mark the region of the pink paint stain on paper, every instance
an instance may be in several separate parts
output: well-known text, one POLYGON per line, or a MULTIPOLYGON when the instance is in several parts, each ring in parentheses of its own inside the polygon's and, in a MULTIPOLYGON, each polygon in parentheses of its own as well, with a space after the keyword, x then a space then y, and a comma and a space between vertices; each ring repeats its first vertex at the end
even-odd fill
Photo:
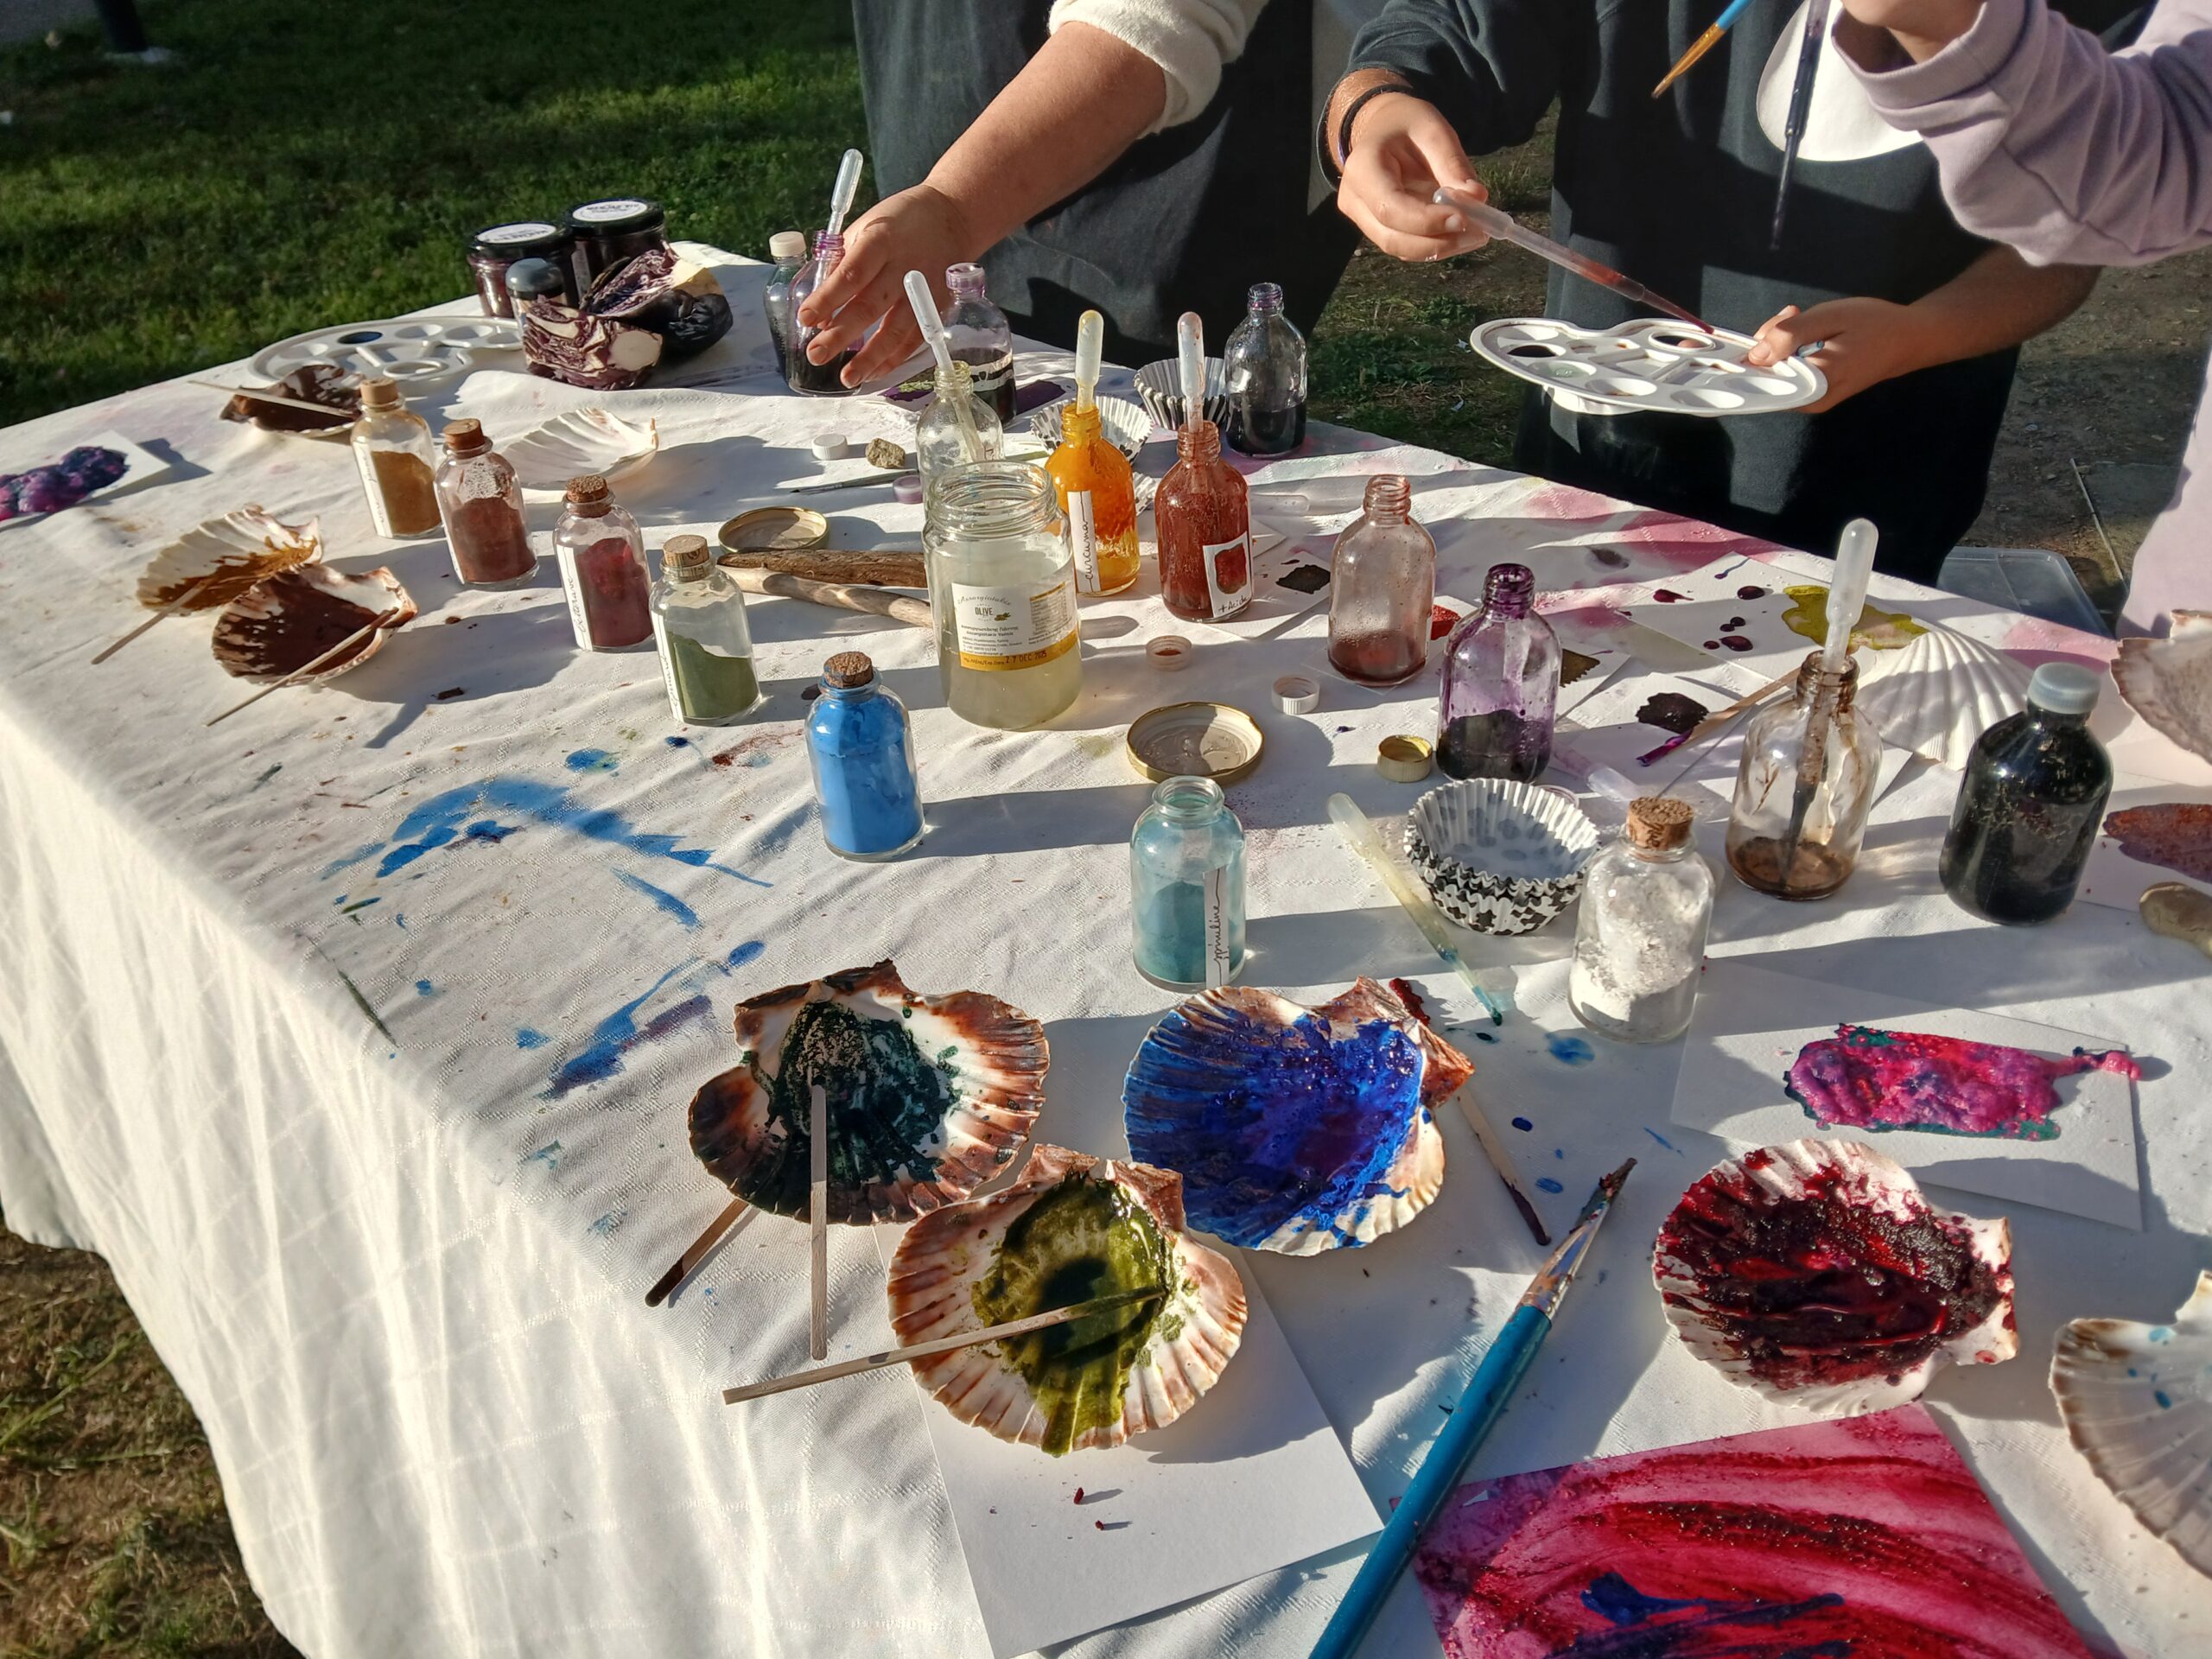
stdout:
POLYGON ((2096 1070, 2139 1080, 2140 1066, 2127 1052, 2075 1051, 2069 1058, 2056 1058, 2013 1047, 1930 1034, 1884 1030, 1844 1024, 1835 1037, 1807 1044, 1783 1077, 1786 1091, 1823 1126, 1878 1131, 1908 1129, 1986 1138, 2050 1141, 2061 1133, 2051 1115, 2062 1103, 2055 1085, 2058 1079, 2096 1070))

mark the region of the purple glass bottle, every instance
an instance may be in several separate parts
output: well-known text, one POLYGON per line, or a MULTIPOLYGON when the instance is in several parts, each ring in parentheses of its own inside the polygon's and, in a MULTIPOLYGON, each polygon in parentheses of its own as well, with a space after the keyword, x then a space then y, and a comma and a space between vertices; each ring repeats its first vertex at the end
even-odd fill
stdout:
POLYGON ((843 255, 843 237, 822 232, 814 239, 812 257, 791 277, 788 292, 792 322, 787 344, 786 381, 791 391, 817 396, 848 395, 851 390, 842 382, 842 371, 855 354, 858 347, 850 347, 823 364, 814 364, 806 355, 806 346, 821 329, 799 325, 797 315, 801 305, 830 275, 843 255))
POLYGON ((1542 772, 1550 755, 1561 662, 1560 649, 1552 627, 1533 610, 1534 577, 1528 566, 1503 563, 1488 572, 1483 608, 1460 622, 1448 641, 1441 686, 1437 762, 1452 779, 1495 778, 1531 782, 1542 772))

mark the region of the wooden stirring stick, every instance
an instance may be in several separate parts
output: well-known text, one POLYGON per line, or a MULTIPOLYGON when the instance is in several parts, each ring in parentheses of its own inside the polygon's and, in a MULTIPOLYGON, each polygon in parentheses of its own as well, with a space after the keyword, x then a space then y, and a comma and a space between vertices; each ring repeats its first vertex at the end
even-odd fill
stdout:
POLYGON ((645 1294, 645 1300, 648 1306, 659 1306, 697 1267, 706 1255, 732 1228, 748 1206, 743 1198, 734 1198, 709 1224, 645 1294))
POLYGON ((829 1175, 828 1117, 825 1088, 817 1082, 810 1084, 810 1354, 817 1362, 827 1357, 827 1214, 829 1175))
POLYGON ((203 725, 210 728, 268 696, 318 671, 381 628, 401 613, 396 608, 382 613, 372 621, 305 664, 260 689, 239 702, 208 719, 203 725))
POLYGON ((154 612, 130 632, 99 652, 90 659, 90 665, 100 664, 152 628, 156 623, 187 609, 192 591, 205 577, 196 576, 190 579, 184 589, 165 605, 154 612))
POLYGON ((224 391, 255 402, 283 405, 334 417, 334 424, 340 422, 351 423, 354 418, 342 408, 247 387, 231 385, 205 378, 188 377, 189 384, 224 391))
POLYGON ((969 1331, 843 1362, 813 1368, 758 1383, 725 1389, 721 1397, 728 1405, 938 1356, 965 1347, 1024 1336, 1062 1324, 1100 1314, 1160 1297, 1164 1292, 1156 1287, 1108 1295, 999 1325, 969 1331))

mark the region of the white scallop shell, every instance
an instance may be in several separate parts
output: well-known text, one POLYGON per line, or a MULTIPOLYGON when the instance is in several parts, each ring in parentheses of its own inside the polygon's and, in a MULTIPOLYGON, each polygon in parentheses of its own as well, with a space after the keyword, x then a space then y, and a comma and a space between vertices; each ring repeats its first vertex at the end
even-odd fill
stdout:
POLYGON ((1969 636, 1930 626, 1898 650, 1874 652, 1856 690, 1855 707, 1871 720, 1885 741, 1956 770, 1963 768, 1976 739, 1991 725, 2022 709, 2031 671, 2014 658, 1969 636))
MULTIPOLYGON (((1147 441, 1153 429, 1153 420, 1147 411, 1124 399, 1109 397, 1097 400, 1095 406, 1100 416, 1103 435, 1126 457, 1134 457, 1147 441)), ((1056 448, 1062 440, 1065 411, 1072 406, 1070 403, 1052 404, 1035 411, 1029 418, 1029 430, 1050 449, 1056 448)))
POLYGON ((1974 1326, 1959 1332, 1910 1369, 1834 1383, 1783 1386, 1757 1374, 1726 1312, 1707 1302, 1694 1270, 1670 1252, 1668 1241, 1681 1205, 1662 1226, 1654 1251, 1653 1273, 1668 1319, 1687 1347, 1734 1382, 1765 1398, 1822 1414, 1854 1414, 1904 1404, 1918 1397, 1943 1363, 1991 1363, 2011 1358, 2017 1351, 2008 1221, 1944 1213, 1929 1203, 1911 1175, 1888 1156, 1861 1142, 1806 1138, 1760 1149, 1716 1166, 1700 1182, 1739 1183, 1782 1200, 1801 1200, 1829 1184, 1851 1200, 1902 1221, 1929 1214, 1965 1228, 1973 1255, 1993 1274, 1999 1294, 1987 1314, 1974 1326))
POLYGON ((2122 697, 2147 723, 2181 747, 2202 758, 2212 760, 2212 612, 2178 610, 2172 613, 2171 637, 2162 639, 2135 638, 2122 640, 2111 672, 2122 697))
MULTIPOLYGON (((1064 1178, 1116 1182, 1150 1215, 1173 1257, 1167 1294, 1147 1345, 1130 1370, 1118 1419, 1077 1434, 1067 1450, 1108 1447, 1176 1421, 1213 1385, 1239 1347, 1248 1303, 1236 1269, 1229 1259, 1199 1243, 1185 1230, 1179 1176, 1146 1165, 1103 1160, 1038 1142, 1018 1184, 989 1197, 944 1206, 917 1220, 903 1236, 891 1262, 887 1288, 893 1323, 902 1345, 982 1327, 972 1300, 973 1287, 990 1271, 1009 1225, 1064 1178)), ((1000 1357, 995 1344, 978 1344, 917 1363, 912 1367, 918 1381, 960 1420, 1010 1441, 1043 1447, 1050 1421, 1025 1379, 1000 1357)))
POLYGON ((657 453, 658 436, 656 421, 630 422, 602 408, 592 407, 567 412, 496 447, 514 469, 523 487, 547 491, 563 490, 571 478, 595 473, 613 482, 643 467, 657 453))
POLYGON ((2212 1271, 2206 1271, 2170 1325, 2151 1325, 2114 1319, 2078 1319, 2060 1330, 2056 1337, 2050 1382, 2069 1433, 2098 1476, 2151 1531, 2164 1538, 2199 1572, 2212 1575, 2212 1271))
POLYGON ((321 550, 317 518, 291 524, 280 520, 257 505, 205 521, 158 551, 141 575, 135 592, 138 604, 153 610, 174 604, 186 611, 217 608, 230 603, 257 582, 275 574, 317 559, 321 550))
POLYGON ((257 583, 227 606, 217 620, 211 644, 217 662, 232 677, 263 683, 281 679, 378 617, 391 615, 392 620, 369 634, 353 651, 293 683, 315 685, 353 670, 378 652, 394 631, 418 614, 415 601, 389 569, 381 566, 360 574, 343 574, 319 562, 294 567, 257 583))

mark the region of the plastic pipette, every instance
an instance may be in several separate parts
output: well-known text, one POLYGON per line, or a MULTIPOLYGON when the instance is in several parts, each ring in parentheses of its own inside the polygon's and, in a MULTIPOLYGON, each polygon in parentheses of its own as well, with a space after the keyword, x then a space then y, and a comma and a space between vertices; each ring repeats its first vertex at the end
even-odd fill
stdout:
POLYGON ((1798 770, 1787 832, 1782 842, 1779 868, 1783 891, 1789 889, 1804 823, 1823 773, 1827 728, 1834 714, 1834 680, 1851 655, 1850 641, 1866 595, 1878 534, 1872 522, 1859 518, 1849 522, 1840 536, 1835 558, 1835 575, 1828 593, 1828 627, 1820 661, 1821 682, 1808 698, 1807 725, 1801 744, 1798 770))
POLYGON ((1796 76, 1785 124, 1785 137, 1770 237, 1770 251, 1780 249, 1787 210, 1789 184, 1808 120, 1809 105, 1827 31, 1829 0, 1809 0, 1796 76))
POLYGON ((1433 203, 1452 207, 1491 237, 1510 242, 1579 276, 1616 291, 1627 298, 1710 332, 1709 326, 1694 314, 1616 270, 1519 224, 1510 215, 1488 204, 1440 187, 1432 196, 1433 203))
POLYGON ((1103 318, 1096 309, 1086 309, 1079 319, 1075 370, 1076 385, 1075 406, 1079 411, 1094 408, 1096 384, 1099 375, 1103 354, 1103 318))
POLYGON ((936 359, 938 395, 950 406, 957 421, 965 455, 970 463, 982 461, 981 439, 968 406, 969 396, 951 356, 950 343, 937 305, 922 271, 910 269, 904 279, 904 287, 922 334, 936 359))
POLYGON ((840 235, 857 190, 863 163, 862 153, 858 149, 849 149, 843 156, 834 188, 830 214, 824 234, 833 238, 840 235))
POLYGON ((1178 320, 1178 346, 1180 384, 1185 404, 1185 427, 1192 426, 1203 417, 1205 375, 1202 323, 1196 313, 1185 312, 1178 320))

